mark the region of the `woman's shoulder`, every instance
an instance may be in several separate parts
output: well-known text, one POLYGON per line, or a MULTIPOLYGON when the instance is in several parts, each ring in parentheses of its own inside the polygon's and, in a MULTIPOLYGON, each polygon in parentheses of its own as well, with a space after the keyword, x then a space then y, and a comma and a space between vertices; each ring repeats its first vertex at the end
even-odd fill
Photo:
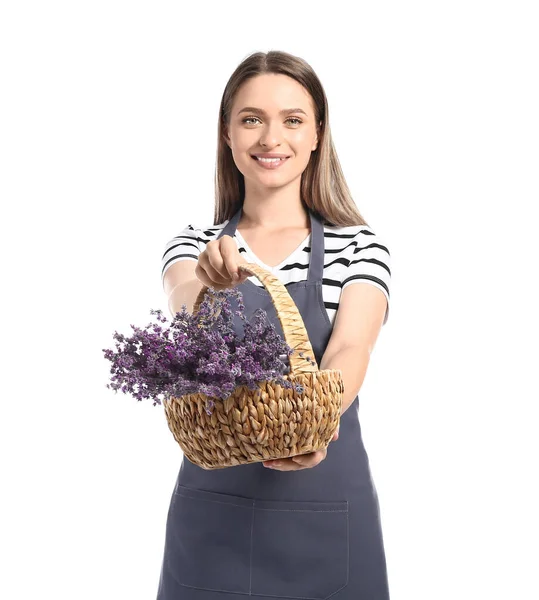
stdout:
POLYGON ((379 235, 375 232, 371 226, 367 225, 360 225, 338 226, 330 224, 324 224, 324 233, 325 247, 333 250, 340 249, 344 251, 348 248, 352 247, 356 248, 365 246, 372 243, 383 243, 379 235))
POLYGON ((176 231, 174 236, 166 241, 163 255, 161 260, 162 264, 162 278, 170 266, 176 262, 183 260, 190 260, 197 261, 200 254, 205 248, 208 242, 217 238, 226 224, 204 226, 193 222, 185 224, 176 231))
POLYGON ((185 236, 195 238, 200 243, 206 243, 211 240, 217 238, 228 222, 228 220, 218 225, 208 225, 192 222, 184 226, 175 237, 170 240, 171 243, 174 240, 185 236))

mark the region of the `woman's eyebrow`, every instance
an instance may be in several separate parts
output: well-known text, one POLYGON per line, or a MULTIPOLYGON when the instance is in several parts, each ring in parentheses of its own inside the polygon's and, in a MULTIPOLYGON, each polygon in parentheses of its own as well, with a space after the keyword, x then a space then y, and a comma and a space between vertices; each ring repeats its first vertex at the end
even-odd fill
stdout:
MULTIPOLYGON (((261 114, 266 115, 267 113, 262 109, 254 107, 245 107, 239 111, 238 110, 238 115, 244 112, 252 112, 261 114)), ((281 110, 279 114, 301 113, 305 114, 307 116, 306 112, 300 108, 292 108, 290 109, 285 109, 281 110)))

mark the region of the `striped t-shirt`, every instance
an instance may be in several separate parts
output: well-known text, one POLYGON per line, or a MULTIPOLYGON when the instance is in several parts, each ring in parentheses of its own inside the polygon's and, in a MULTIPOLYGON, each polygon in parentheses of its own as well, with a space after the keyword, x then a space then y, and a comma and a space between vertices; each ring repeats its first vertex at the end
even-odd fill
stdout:
MULTIPOLYGON (((338 227, 324 224, 324 239, 325 251, 322 288, 324 303, 330 321, 333 326, 342 290, 353 283, 368 283, 377 287, 385 294, 388 303, 383 323, 387 323, 389 312, 390 284, 390 253, 386 244, 366 225, 357 225, 338 227)), ((225 220, 222 224, 203 228, 190 223, 176 236, 166 243, 165 251, 162 258, 162 281, 169 266, 180 260, 198 260, 198 256, 205 248, 208 241, 216 239, 229 221, 225 220)), ((240 253, 245 256, 246 261, 256 263, 273 274, 285 285, 307 279, 310 256, 310 234, 281 264, 271 267, 263 263, 251 250, 240 232, 236 230, 234 237, 240 253)), ((247 278, 256 285, 263 287, 259 279, 253 275, 247 278)))

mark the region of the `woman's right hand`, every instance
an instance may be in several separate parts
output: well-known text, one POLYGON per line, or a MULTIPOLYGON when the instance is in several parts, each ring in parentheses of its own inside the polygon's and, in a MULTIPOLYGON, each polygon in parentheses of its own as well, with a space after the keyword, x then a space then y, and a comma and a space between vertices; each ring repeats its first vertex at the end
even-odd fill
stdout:
POLYGON ((244 282, 250 275, 244 271, 238 269, 239 265, 246 262, 240 253, 234 239, 228 235, 223 235, 218 239, 209 241, 206 245, 206 249, 200 253, 195 271, 195 274, 202 283, 208 287, 212 287, 219 291, 227 288, 231 288, 244 282), (233 279, 234 273, 238 273, 239 279, 233 279))

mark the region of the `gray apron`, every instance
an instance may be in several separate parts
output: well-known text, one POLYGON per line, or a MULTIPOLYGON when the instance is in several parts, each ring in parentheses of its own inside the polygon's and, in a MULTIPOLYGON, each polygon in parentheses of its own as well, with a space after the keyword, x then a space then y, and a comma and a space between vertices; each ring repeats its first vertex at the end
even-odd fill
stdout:
MULTIPOLYGON (((388 582, 377 492, 371 474, 358 416, 359 401, 357 395, 351 407, 341 417, 339 438, 329 444, 326 458, 317 467, 288 472, 265 468, 261 462, 215 470, 202 469, 184 457, 171 499, 167 518, 164 553, 156 600, 231 600, 254 596, 309 600, 389 600, 388 582)), ((309 209, 311 221, 311 255, 307 281, 288 283, 286 287, 303 319, 319 366, 332 331, 332 326, 324 306, 322 287, 324 260, 324 231, 322 221, 309 209)), ((243 295, 246 316, 250 318, 256 309, 263 308, 281 336, 283 332, 270 296, 266 289, 247 279, 238 286, 243 295)), ((233 236, 241 215, 241 207, 219 234, 233 236)), ((242 320, 235 315, 234 329, 240 336, 243 332, 242 320)))

